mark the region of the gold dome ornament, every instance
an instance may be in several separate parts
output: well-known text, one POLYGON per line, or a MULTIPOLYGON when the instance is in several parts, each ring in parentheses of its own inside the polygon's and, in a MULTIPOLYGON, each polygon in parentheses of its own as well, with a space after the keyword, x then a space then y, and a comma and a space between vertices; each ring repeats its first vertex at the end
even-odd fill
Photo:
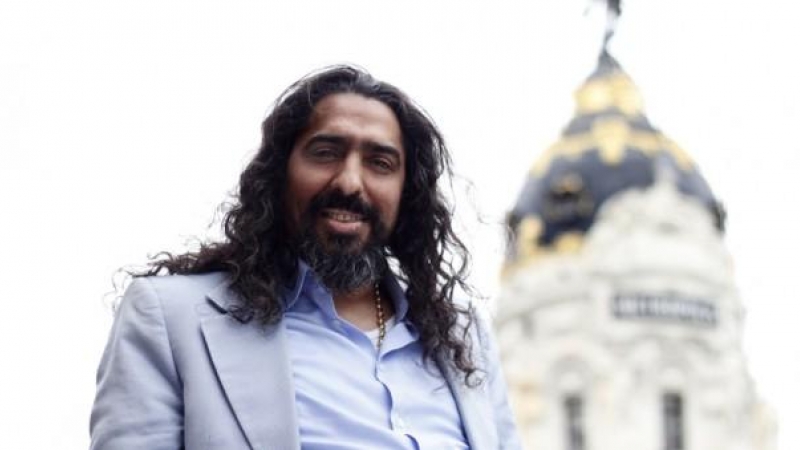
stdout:
POLYGON ((724 227, 724 213, 692 158, 679 146, 651 124, 645 113, 643 97, 634 82, 608 50, 608 42, 612 35, 619 11, 619 1, 608 3, 609 18, 604 43, 594 71, 575 92, 575 113, 558 140, 537 158, 527 174, 527 180, 508 218, 511 233, 505 268, 515 267, 551 255, 580 252, 585 235, 593 225, 598 212, 608 199, 623 191, 650 187, 655 179, 655 167, 659 165, 674 173, 674 184, 684 194, 692 196, 712 210, 720 232, 724 227))

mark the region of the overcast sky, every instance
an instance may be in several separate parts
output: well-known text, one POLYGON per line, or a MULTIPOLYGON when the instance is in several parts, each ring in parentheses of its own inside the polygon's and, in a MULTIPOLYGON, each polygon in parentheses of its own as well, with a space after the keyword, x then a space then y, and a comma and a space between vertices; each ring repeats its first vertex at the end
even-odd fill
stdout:
MULTIPOLYGON (((583 14, 587 2, 576 0, 486 1, 274 1, 212 2, 75 0, 71 2, 6 0, 0 4, 0 195, 4 206, 2 217, 0 348, 3 360, 0 388, 0 449, 85 448, 88 444, 88 415, 94 393, 94 375, 110 324, 111 277, 119 266, 144 262, 147 255, 163 249, 179 250, 190 236, 207 236, 216 205, 224 200, 259 141, 259 125, 275 97, 291 82, 319 66, 341 62, 356 63, 405 90, 434 116, 454 153, 458 174, 472 182, 473 209, 459 196, 459 216, 467 228, 475 259, 473 280, 486 294, 495 295, 503 245, 498 224, 513 203, 528 168, 572 117, 573 91, 592 70, 602 34, 602 13, 583 14), (487 220, 483 226, 473 219, 477 211, 487 220)), ((800 166, 800 89, 798 8, 783 0, 709 2, 629 0, 611 49, 642 91, 650 120, 694 157, 729 213, 728 241, 748 314, 744 344, 758 389, 782 417, 781 450, 799 449, 800 363, 796 258, 799 253, 796 171, 800 166)))

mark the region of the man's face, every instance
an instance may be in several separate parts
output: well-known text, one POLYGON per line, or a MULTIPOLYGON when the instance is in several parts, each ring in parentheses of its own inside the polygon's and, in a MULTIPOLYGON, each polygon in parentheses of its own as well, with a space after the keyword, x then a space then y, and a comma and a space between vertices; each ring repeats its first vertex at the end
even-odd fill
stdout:
POLYGON ((396 222, 405 176, 405 153, 399 124, 392 110, 382 102, 353 93, 341 93, 327 96, 316 104, 308 126, 297 139, 289 157, 286 202, 287 220, 292 232, 297 233, 306 228, 326 251, 335 252, 359 253, 371 242, 385 243, 396 222))

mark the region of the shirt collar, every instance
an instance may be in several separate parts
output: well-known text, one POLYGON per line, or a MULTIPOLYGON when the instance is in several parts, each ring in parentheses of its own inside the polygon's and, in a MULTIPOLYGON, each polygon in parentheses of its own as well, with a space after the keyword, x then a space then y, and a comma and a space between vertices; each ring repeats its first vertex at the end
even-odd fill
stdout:
POLYGON ((302 261, 298 261, 296 274, 296 277, 292 286, 284 286, 283 296, 282 298, 284 305, 284 311, 288 310, 294 306, 298 299, 306 282, 306 279, 311 271, 307 264, 302 261))
MULTIPOLYGON (((325 286, 317 280, 311 268, 304 261, 298 261, 297 271, 297 275, 293 285, 285 287, 283 295, 284 311, 291 309, 296 303, 303 289, 314 285, 325 286)), ((409 307, 404 289, 395 275, 390 271, 381 281, 382 285, 388 293, 394 305, 396 319, 398 322, 404 320, 407 314, 409 307)))
POLYGON ((404 289, 395 275, 391 272, 383 278, 382 283, 383 287, 387 290, 393 303, 395 311, 395 316, 398 322, 405 319, 409 308, 408 301, 404 289))

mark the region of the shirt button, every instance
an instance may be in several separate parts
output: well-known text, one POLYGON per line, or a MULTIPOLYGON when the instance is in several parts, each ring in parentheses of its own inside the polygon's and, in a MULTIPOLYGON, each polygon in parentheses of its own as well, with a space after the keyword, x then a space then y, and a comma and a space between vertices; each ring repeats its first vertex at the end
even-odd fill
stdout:
POLYGON ((394 417, 394 424, 396 429, 402 430, 406 428, 406 425, 404 421, 399 415, 395 414, 394 417))

